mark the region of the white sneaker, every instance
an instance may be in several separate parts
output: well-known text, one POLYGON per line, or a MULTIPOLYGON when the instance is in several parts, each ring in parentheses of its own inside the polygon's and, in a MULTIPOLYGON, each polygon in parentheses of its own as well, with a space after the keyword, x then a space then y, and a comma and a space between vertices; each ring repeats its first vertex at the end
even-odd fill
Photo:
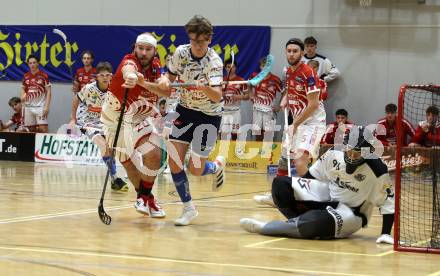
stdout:
POLYGON ((223 186, 225 179, 225 172, 224 170, 226 165, 226 161, 224 157, 222 156, 217 156, 214 162, 216 164, 217 168, 217 169, 213 176, 212 191, 216 191, 220 190, 223 186))
POLYGON ((175 226, 186 226, 190 224, 192 220, 194 220, 198 215, 198 211, 193 207, 188 207, 184 206, 183 209, 182 213, 180 217, 174 221, 175 226))
POLYGON ((263 195, 257 195, 252 198, 259 204, 266 205, 268 205, 272 207, 276 207, 276 206, 273 201, 272 194, 269 192, 263 195))
POLYGON ((149 208, 146 204, 143 197, 140 197, 135 201, 134 206, 137 212, 138 212, 145 215, 150 215, 149 208))
POLYGON ((393 245, 394 243, 394 239, 391 235, 387 234, 382 234, 376 241, 376 243, 381 244, 379 243, 384 243, 393 245))
POLYGON ((156 199, 152 196, 148 199, 148 207, 151 218, 164 218, 166 215, 165 211, 164 211, 158 203, 156 199))
POLYGON ((148 215, 152 218, 162 218, 166 216, 165 212, 157 202, 153 195, 149 196, 140 196, 136 201, 134 205, 136 211, 144 215, 148 215))
POLYGON ((255 219, 249 218, 243 218, 241 219, 240 220, 240 226, 245 230, 248 232, 253 233, 260 233, 262 228, 266 225, 266 223, 259 221, 255 219))

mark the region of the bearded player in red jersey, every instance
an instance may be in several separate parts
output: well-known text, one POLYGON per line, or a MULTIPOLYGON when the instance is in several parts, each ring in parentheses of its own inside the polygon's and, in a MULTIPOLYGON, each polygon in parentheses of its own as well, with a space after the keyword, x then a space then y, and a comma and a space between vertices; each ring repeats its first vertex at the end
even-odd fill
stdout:
MULTIPOLYGON (((318 85, 318 77, 311 67, 306 64, 301 60, 304 54, 304 44, 299 38, 291 38, 286 44, 285 52, 289 66, 286 72, 286 92, 283 97, 280 104, 280 108, 289 108, 293 116, 293 122, 289 127, 287 134, 290 138, 284 141, 283 146, 283 155, 280 159, 279 163, 278 172, 278 176, 288 175, 287 154, 293 157, 296 170, 298 176, 302 176, 307 172, 310 159, 318 157, 320 141, 326 129, 326 115, 320 94, 321 91, 318 85)), ((267 204, 274 206, 271 194, 253 197, 258 203, 267 204)))
POLYGON ((325 131, 326 115, 323 104, 320 98, 320 90, 318 86, 318 78, 313 70, 307 65, 301 61, 304 51, 304 45, 300 39, 290 39, 286 45, 286 53, 287 59, 290 65, 286 73, 286 87, 287 93, 283 98, 280 105, 282 109, 289 107, 294 119, 292 124, 289 127, 289 134, 293 136, 293 139, 289 139, 292 143, 290 151, 294 153, 295 165, 298 175, 301 176, 306 172, 311 157, 317 157, 321 138, 325 131))
POLYGON ((128 97, 115 155, 123 165, 131 182, 137 191, 137 199, 135 203, 136 211, 154 218, 165 217, 165 212, 158 204, 151 192, 156 176, 160 167, 161 155, 160 140, 153 123, 154 119, 160 117, 156 106, 160 96, 169 96, 169 92, 158 89, 154 82, 161 77, 160 60, 155 57, 157 41, 150 33, 142 33, 137 38, 133 53, 125 55, 118 67, 110 86, 108 96, 102 108, 101 120, 104 125, 104 130, 108 145, 112 148, 122 104, 126 89, 128 89, 128 97))

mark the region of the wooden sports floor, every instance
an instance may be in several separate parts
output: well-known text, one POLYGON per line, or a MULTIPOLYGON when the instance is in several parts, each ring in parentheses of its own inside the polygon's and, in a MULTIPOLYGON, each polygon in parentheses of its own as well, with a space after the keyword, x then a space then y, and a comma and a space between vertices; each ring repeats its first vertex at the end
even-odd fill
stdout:
POLYGON ((124 195, 108 191, 105 203, 106 209, 113 219, 111 226, 101 224, 96 211, 105 174, 104 167, 55 165, 0 161, 0 275, 210 275, 440 275, 440 255, 394 252, 391 245, 376 245, 375 240, 381 229, 381 218, 375 215, 368 229, 362 230, 349 239, 330 241, 314 241, 267 237, 247 233, 238 226, 241 217, 252 217, 266 220, 282 218, 274 208, 257 206, 251 198, 255 195, 268 190, 270 179, 265 175, 228 173, 224 189, 218 193, 211 192, 210 178, 190 178, 192 193, 200 213, 193 225, 186 227, 175 227, 172 222, 181 213, 181 206, 169 174, 160 176, 154 191, 167 213, 166 219, 152 219, 136 213, 132 207, 135 197, 134 188, 124 195))

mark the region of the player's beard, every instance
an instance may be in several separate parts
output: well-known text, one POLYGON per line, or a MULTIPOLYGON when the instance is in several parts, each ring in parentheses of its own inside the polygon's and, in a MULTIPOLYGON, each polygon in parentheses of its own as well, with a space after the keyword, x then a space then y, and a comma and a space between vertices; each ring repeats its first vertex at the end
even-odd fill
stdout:
POLYGON ((148 67, 151 63, 154 57, 154 55, 150 58, 149 58, 146 56, 140 56, 136 53, 135 52, 136 57, 143 68, 144 68, 148 67))
POLYGON ((146 57, 142 58, 138 58, 139 61, 142 66, 143 68, 144 66, 144 68, 149 66, 153 58, 149 59, 146 57))
POLYGON ((289 65, 292 66, 296 66, 300 63, 301 59, 301 56, 298 56, 300 57, 296 59, 292 62, 291 62, 288 60, 289 65))

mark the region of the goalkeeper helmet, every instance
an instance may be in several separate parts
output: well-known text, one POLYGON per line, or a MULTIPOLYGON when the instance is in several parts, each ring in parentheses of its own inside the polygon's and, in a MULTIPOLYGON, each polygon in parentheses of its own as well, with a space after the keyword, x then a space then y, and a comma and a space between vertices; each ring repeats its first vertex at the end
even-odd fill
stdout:
POLYGON ((351 174, 356 170, 358 166, 362 165, 366 160, 362 157, 365 153, 365 148, 367 148, 368 154, 375 150, 374 149, 373 146, 365 139, 364 134, 365 128, 361 126, 357 126, 359 127, 354 127, 345 133, 343 143, 345 147, 344 152, 344 160, 346 164, 346 173, 351 174))

